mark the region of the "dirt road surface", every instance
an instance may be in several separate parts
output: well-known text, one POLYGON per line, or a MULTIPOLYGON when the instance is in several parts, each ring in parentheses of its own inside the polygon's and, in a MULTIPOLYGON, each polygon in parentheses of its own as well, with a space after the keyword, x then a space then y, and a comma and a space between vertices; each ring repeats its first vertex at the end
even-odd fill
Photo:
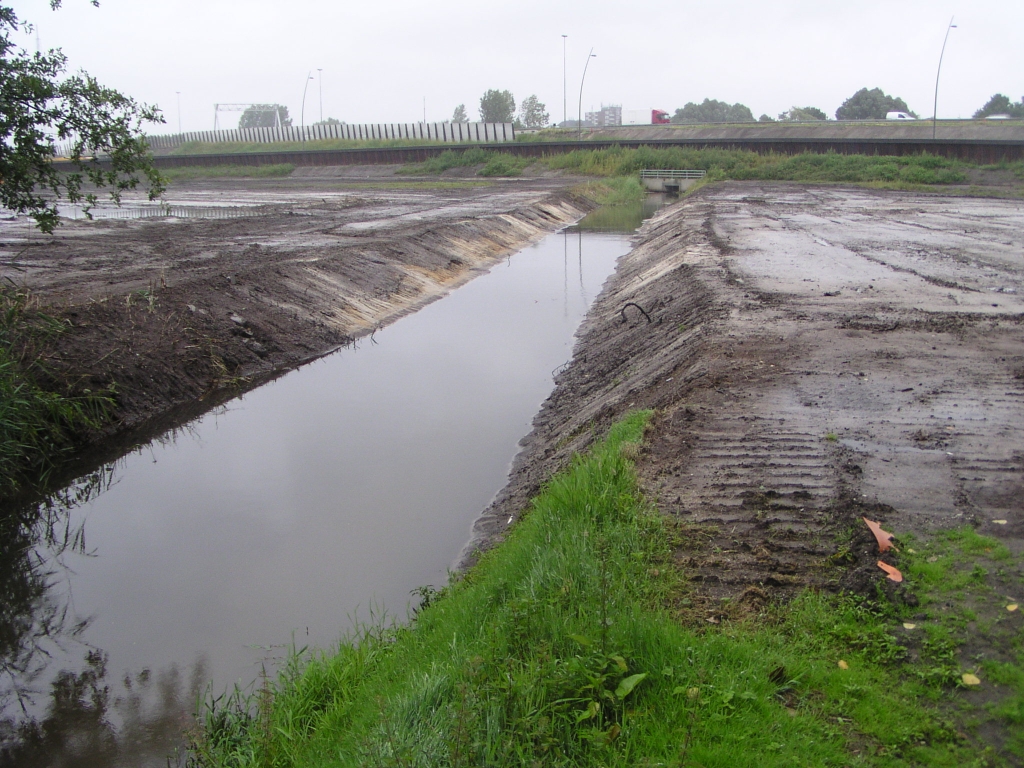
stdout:
MULTIPOLYGON (((492 183, 395 181, 386 169, 353 169, 333 175, 260 180, 213 180, 174 184, 165 201, 182 212, 197 211, 226 218, 97 219, 66 222, 53 237, 36 232, 25 219, 0 221, 0 284, 31 292, 32 305, 60 319, 66 328, 47 355, 55 386, 80 391, 116 388, 116 419, 106 432, 143 439, 273 375, 326 353, 441 296, 506 255, 583 215, 594 204, 565 192, 572 180, 514 180, 492 183)), ((97 210, 97 216, 115 214, 113 210, 97 210)), ((125 200, 126 210, 142 202, 125 200)))
MULTIPOLYGON (((470 560, 474 548, 496 539, 543 480, 628 408, 659 408, 649 447, 638 463, 650 498, 680 525, 679 561, 707 599, 734 598, 733 604, 793 594, 802 587, 841 586, 863 591, 880 579, 870 538, 859 516, 881 519, 890 531, 918 533, 970 523, 1020 553, 1024 548, 1024 207, 1020 201, 966 199, 842 188, 733 183, 707 188, 649 220, 590 313, 569 368, 539 415, 513 470, 511 482, 480 521, 462 562, 470 560), (827 567, 843 530, 854 530, 850 569, 827 567)), ((1007 574, 1007 588, 1019 588, 1022 574, 1007 574)))

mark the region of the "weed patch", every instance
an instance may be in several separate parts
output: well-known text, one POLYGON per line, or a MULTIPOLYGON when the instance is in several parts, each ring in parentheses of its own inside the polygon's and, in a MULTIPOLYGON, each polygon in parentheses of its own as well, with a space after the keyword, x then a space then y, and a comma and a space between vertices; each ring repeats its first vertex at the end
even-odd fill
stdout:
POLYGON ((63 326, 55 319, 33 308, 30 294, 19 289, 0 289, 0 496, 10 495, 27 484, 44 484, 60 456, 71 450, 80 431, 98 427, 106 418, 112 403, 112 391, 92 392, 88 388, 73 394, 67 385, 60 388, 40 386, 40 380, 50 380, 45 360, 46 342, 63 331, 63 326))
POLYGON ((505 176, 517 176, 534 161, 530 158, 522 158, 506 153, 497 152, 480 148, 474 148, 464 151, 456 151, 448 150, 422 163, 406 166, 398 173, 409 174, 437 175, 455 168, 469 168, 480 165, 477 175, 488 177, 505 176))

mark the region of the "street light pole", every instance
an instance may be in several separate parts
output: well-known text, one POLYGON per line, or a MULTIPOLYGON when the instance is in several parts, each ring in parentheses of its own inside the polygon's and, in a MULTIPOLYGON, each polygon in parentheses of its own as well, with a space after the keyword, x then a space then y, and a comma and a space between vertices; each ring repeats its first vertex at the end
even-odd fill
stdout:
POLYGON ((589 63, 590 58, 597 57, 593 52, 593 48, 591 48, 586 61, 580 88, 578 110, 578 140, 582 140, 582 94, 585 77, 589 63))
POLYGON ((304 105, 309 81, 313 79, 310 71, 307 76, 306 83, 305 81, 300 118, 300 123, 302 130, 302 140, 305 141, 304 120, 304 105))
POLYGON ((563 40, 563 125, 567 120, 567 90, 566 67, 566 43, 567 35, 563 34, 561 36, 563 40))
POLYGON ((933 141, 936 137, 937 117, 937 100, 939 81, 939 76, 941 72, 941 66, 946 44, 950 30, 957 27, 953 22, 955 17, 951 17, 951 19, 945 35, 938 66, 936 78, 935 93, 933 109, 933 141))
POLYGON ((322 93, 322 68, 318 68, 319 101, 320 111, 320 122, 323 123, 322 93))
POLYGON ((183 133, 182 132, 181 112, 180 99, 180 91, 176 92, 177 100, 178 121, 179 125, 179 134, 183 133))

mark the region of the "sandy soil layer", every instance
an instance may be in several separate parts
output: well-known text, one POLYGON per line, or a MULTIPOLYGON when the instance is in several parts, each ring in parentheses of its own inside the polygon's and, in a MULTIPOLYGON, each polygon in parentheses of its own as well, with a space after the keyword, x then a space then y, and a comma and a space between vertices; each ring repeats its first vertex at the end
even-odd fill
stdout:
MULTIPOLYGON (((538 416, 506 488, 479 522, 461 561, 470 562, 474 549, 496 540, 544 479, 628 408, 658 408, 650 445, 638 463, 648 494, 683 530, 677 557, 707 598, 767 599, 810 586, 868 587, 880 578, 867 530, 853 538, 855 565, 845 570, 826 567, 839 533, 867 514, 897 532, 921 532, 970 523, 1021 553, 1024 541, 1024 204, 1018 201, 964 199, 851 189, 733 183, 707 188, 651 219, 594 306, 579 338, 572 363, 538 416)), ((1005 576, 1019 587, 1020 573, 1005 576)))
POLYGON ((78 391, 115 385, 118 410, 107 434, 159 429, 272 376, 325 353, 435 299, 493 264, 495 260, 582 216, 593 204, 564 191, 571 181, 516 181, 458 187, 391 185, 353 190, 364 179, 329 179, 219 180, 176 184, 166 197, 169 204, 236 217, 69 221, 53 237, 39 234, 24 219, 0 221, 0 282, 30 291, 34 305, 62 320, 66 329, 49 352, 48 364, 56 381, 78 391))

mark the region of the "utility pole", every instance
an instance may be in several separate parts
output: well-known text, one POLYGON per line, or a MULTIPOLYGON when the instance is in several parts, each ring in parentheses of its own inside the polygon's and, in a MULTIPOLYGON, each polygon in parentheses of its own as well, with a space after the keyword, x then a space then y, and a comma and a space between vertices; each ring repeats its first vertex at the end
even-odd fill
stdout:
POLYGON ((176 91, 177 101, 178 120, 179 128, 179 134, 183 133, 182 132, 181 112, 180 97, 180 91, 176 91))
POLYGON ((597 57, 593 52, 593 48, 591 48, 586 61, 580 88, 578 110, 578 140, 582 141, 582 98, 583 86, 585 81, 585 77, 589 63, 590 58, 597 57))
POLYGON ((945 35, 938 66, 936 78, 935 95, 933 109, 933 141, 936 137, 937 117, 937 100, 939 81, 939 77, 941 70, 941 66, 944 53, 950 30, 957 27, 953 22, 955 17, 951 17, 951 19, 945 35))
POLYGON ((300 122, 302 130, 302 141, 305 141, 304 120, 304 105, 309 81, 314 79, 309 70, 304 86, 300 118, 300 122))
POLYGON ((425 127, 427 121, 426 114, 426 99, 424 95, 423 100, 423 123, 425 127))
POLYGON ((567 120, 567 96, 566 63, 566 43, 567 35, 563 34, 561 36, 563 40, 563 125, 567 120))
POLYGON ((323 122, 322 92, 322 68, 318 68, 319 95, 320 109, 320 122, 323 122))

